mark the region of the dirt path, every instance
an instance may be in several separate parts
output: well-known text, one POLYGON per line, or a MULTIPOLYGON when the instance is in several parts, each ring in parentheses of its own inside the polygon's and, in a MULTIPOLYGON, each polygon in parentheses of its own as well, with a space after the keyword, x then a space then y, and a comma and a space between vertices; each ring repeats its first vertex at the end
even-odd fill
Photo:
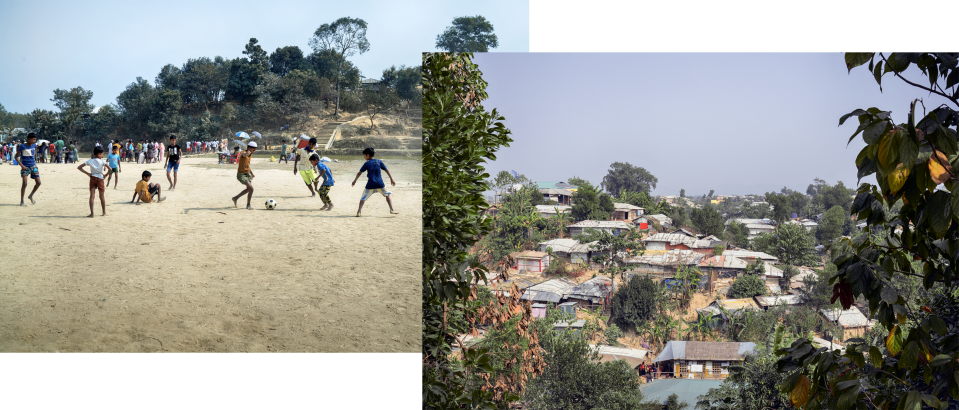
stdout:
POLYGON ((35 205, 19 208, 19 166, 0 166, 0 352, 56 351, 83 352, 213 351, 236 352, 418 352, 421 338, 420 288, 421 244, 421 162, 385 161, 399 184, 390 188, 398 215, 390 215, 384 198, 376 196, 364 206, 364 218, 355 218, 356 207, 367 177, 350 186, 363 160, 331 163, 336 184, 329 194, 337 208, 330 212, 317 211, 322 204, 292 172, 292 164, 278 164, 254 157, 254 210, 234 209, 230 197, 243 189, 236 179, 236 165, 216 165, 216 158, 184 158, 177 190, 168 192, 162 164, 122 164, 120 190, 106 189, 107 217, 99 217, 99 198, 96 219, 89 219, 87 179, 74 165, 39 164, 42 184, 35 205), (150 169, 169 201, 136 206, 129 203, 136 182, 144 169, 150 169), (265 210, 263 204, 270 197, 280 204, 273 212, 265 210))

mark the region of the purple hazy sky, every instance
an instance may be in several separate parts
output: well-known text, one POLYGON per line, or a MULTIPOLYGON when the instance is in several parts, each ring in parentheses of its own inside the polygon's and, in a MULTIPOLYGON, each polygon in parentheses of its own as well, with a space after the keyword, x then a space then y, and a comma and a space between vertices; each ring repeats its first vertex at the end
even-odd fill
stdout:
MULTIPOLYGON (((497 154, 497 160, 486 167, 491 176, 502 170, 514 170, 536 181, 564 181, 576 175, 598 185, 613 162, 625 162, 645 168, 660 180, 653 194, 676 195, 685 188, 687 195, 702 195, 713 189, 720 195, 778 192, 783 186, 802 192, 817 176, 832 184, 841 179, 848 187, 856 187, 855 159, 864 144, 859 136, 846 148, 847 141, 859 124, 855 117, 838 127, 839 117, 857 108, 877 107, 891 112, 896 123, 905 122, 912 99, 921 98, 929 111, 947 101, 904 83, 890 73, 884 76, 882 93, 865 65, 847 74, 842 53, 725 54, 589 53, 477 53, 474 60, 489 83, 486 110, 498 109, 515 142, 497 154)), ((929 82, 913 67, 902 75, 920 84, 929 82)))
POLYGON ((36 108, 53 109, 53 89, 80 87, 94 91, 92 103, 98 106, 113 103, 121 91, 139 76, 152 82, 162 67, 168 63, 182 66, 189 58, 222 56, 229 59, 239 57, 250 38, 257 38, 261 47, 270 54, 279 47, 296 45, 307 54, 311 51, 308 41, 319 26, 342 17, 363 18, 368 24, 369 52, 351 58, 364 76, 379 78, 383 70, 393 65, 419 66, 423 51, 435 51, 435 39, 456 17, 483 15, 493 24, 500 46, 493 51, 525 52, 529 50, 529 1, 501 0, 468 3, 436 0, 266 1, 235 0, 214 2, 170 1, 161 3, 114 1, 0 1, 0 35, 3 60, 0 64, 0 102, 8 111, 26 113, 36 108))

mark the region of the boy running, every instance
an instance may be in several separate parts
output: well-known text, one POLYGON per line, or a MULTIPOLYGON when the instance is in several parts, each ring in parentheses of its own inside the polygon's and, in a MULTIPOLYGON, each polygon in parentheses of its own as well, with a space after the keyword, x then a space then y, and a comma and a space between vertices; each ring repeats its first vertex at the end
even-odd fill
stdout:
POLYGON ((288 163, 287 152, 287 145, 285 141, 283 142, 281 149, 281 154, 279 160, 276 162, 278 163, 281 161, 286 161, 286 163, 288 163))
POLYGON ((112 170, 107 177, 106 186, 109 186, 110 181, 113 180, 115 185, 115 189, 117 189, 118 179, 118 175, 121 171, 119 163, 120 156, 119 155, 119 150, 118 146, 112 146, 112 153, 107 156, 107 161, 109 165, 112 170))
POLYGON ((356 181, 365 170, 367 172, 368 180, 363 194, 361 197, 356 217, 361 217, 361 210, 366 200, 372 195, 377 192, 385 197, 390 209, 390 214, 398 214, 393 208, 390 197, 391 192, 385 190, 385 185, 381 177, 380 170, 386 171, 391 180, 392 186, 395 186, 395 181, 386 166, 382 161, 373 158, 375 154, 373 147, 369 147, 363 150, 364 157, 367 161, 361 168, 357 174, 351 186, 355 186, 356 181))
POLYGON ((311 196, 315 197, 316 193, 314 189, 318 190, 317 182, 318 180, 313 170, 315 166, 310 164, 310 159, 313 154, 317 142, 316 138, 311 138, 306 147, 297 150, 294 162, 294 175, 298 171, 311 193, 311 196))
POLYGON ((318 190, 321 199, 325 205, 319 210, 324 211, 328 211, 333 209, 333 205, 328 195, 328 194, 334 183, 331 170, 324 164, 320 160, 318 154, 313 154, 310 158, 310 163, 317 169, 319 176, 315 177, 317 182, 321 178, 323 179, 323 183, 318 190))
POLYGON ((167 153, 168 153, 165 163, 166 173, 168 180, 171 184, 169 188, 171 190, 175 189, 178 169, 180 162, 181 149, 179 145, 176 144, 176 136, 171 134, 170 137, 170 144, 167 148, 167 153), (170 174, 172 169, 173 175, 172 181, 170 174))
POLYGON ((88 217, 93 219, 94 215, 94 210, 95 194, 98 189, 102 211, 102 216, 106 216, 105 209, 104 189, 105 191, 103 170, 106 169, 109 175, 111 169, 103 158, 103 148, 95 148, 93 154, 93 158, 78 166, 77 169, 81 172, 90 176, 89 189, 90 187, 90 199, 89 201, 91 213, 88 217), (84 166, 90 166, 91 169, 89 173, 83 169, 84 166))
POLYGON ((143 171, 141 180, 136 185, 134 195, 130 202, 139 205, 141 202, 148 203, 152 202, 154 197, 156 198, 156 202, 160 202, 166 199, 160 195, 161 193, 161 189, 159 183, 148 183, 153 175, 148 171, 143 171))
POLYGON ((237 200, 246 193, 247 195, 247 205, 246 209, 252 210, 250 203, 254 189, 251 182, 255 176, 250 167, 251 158, 257 147, 256 142, 250 142, 248 145, 247 150, 240 154, 238 161, 238 168, 237 179, 240 183, 245 185, 246 188, 237 195, 232 198, 235 207, 237 207, 237 200))
POLYGON ((18 145, 16 151, 15 158, 21 169, 20 174, 22 179, 21 194, 21 201, 20 206, 26 206, 24 200, 24 196, 28 181, 27 178, 28 174, 35 181, 35 185, 28 198, 32 204, 35 204, 33 197, 35 193, 41 184, 39 173, 36 163, 35 156, 37 147, 36 146, 37 136, 33 133, 28 134, 26 143, 18 145))

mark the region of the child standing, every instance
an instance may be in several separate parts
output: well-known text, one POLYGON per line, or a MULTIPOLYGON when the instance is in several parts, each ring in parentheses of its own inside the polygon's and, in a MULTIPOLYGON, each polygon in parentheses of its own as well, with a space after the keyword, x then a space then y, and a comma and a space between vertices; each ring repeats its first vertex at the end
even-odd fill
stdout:
POLYGON ((281 154, 279 160, 276 162, 278 163, 281 161, 286 161, 288 164, 287 153, 287 143, 284 141, 281 148, 281 154))
POLYGON ((386 166, 382 161, 373 158, 375 154, 373 147, 369 147, 363 150, 364 158, 367 162, 362 166, 351 186, 355 186, 356 181, 365 170, 367 172, 368 180, 363 194, 361 197, 356 217, 360 217, 362 208, 366 200, 372 195, 377 192, 385 197, 390 209, 390 214, 398 214, 393 208, 390 197, 391 192, 385 190, 385 185, 381 177, 380 170, 386 171, 391 180, 392 186, 395 186, 395 182, 386 166))
POLYGON ((313 154, 310 158, 310 162, 317 170, 318 175, 315 182, 321 178, 323 179, 323 183, 318 190, 320 197, 324 204, 324 206, 319 210, 324 211, 328 211, 333 209, 333 205, 328 195, 328 194, 334 183, 331 170, 324 164, 320 160, 318 154, 313 154))
POLYGON ((141 202, 148 203, 152 202, 154 197, 157 198, 156 203, 165 200, 165 197, 160 196, 161 192, 160 184, 156 183, 148 183, 153 175, 148 171, 143 171, 141 181, 138 182, 135 188, 135 192, 131 203, 135 202, 138 206, 141 202))
POLYGON ((90 199, 89 201, 91 213, 88 217, 94 218, 94 208, 95 194, 98 189, 102 211, 102 216, 106 216, 105 210, 105 206, 104 189, 105 191, 103 170, 106 169, 108 174, 112 171, 103 158, 103 148, 95 148, 93 154, 93 158, 78 166, 77 169, 90 177, 89 187, 90 189, 90 199), (83 169, 84 166, 88 166, 92 169, 88 172, 83 169))
POLYGON ((176 143, 177 137, 171 134, 169 138, 170 142, 169 146, 167 148, 167 157, 165 165, 167 178, 171 185, 169 188, 171 190, 175 189, 177 178, 178 168, 180 163, 181 147, 176 143), (171 181, 171 169, 173 173, 173 178, 171 181))
POLYGON ((251 182, 255 176, 250 168, 250 164, 253 153, 257 150, 257 144, 254 142, 250 142, 247 147, 247 150, 240 154, 238 161, 238 168, 237 179, 240 183, 245 185, 245 189, 232 198, 235 207, 237 207, 237 200, 246 193, 247 196, 247 205, 246 209, 252 210, 250 203, 254 189, 251 182))
POLYGON ((35 185, 31 193, 28 197, 32 204, 35 204, 34 195, 41 183, 35 157, 37 136, 33 133, 28 133, 26 144, 21 144, 17 146, 15 159, 21 168, 20 174, 22 179, 21 194, 21 201, 20 206, 26 206, 24 202, 24 196, 28 181, 27 178, 28 174, 35 181, 35 185))
POLYGON ((120 156, 119 155, 119 150, 118 146, 113 146, 111 154, 107 156, 107 161, 113 171, 109 173, 106 183, 107 187, 112 179, 113 181, 114 179, 115 189, 117 189, 118 179, 118 175, 121 171, 119 163, 120 156))

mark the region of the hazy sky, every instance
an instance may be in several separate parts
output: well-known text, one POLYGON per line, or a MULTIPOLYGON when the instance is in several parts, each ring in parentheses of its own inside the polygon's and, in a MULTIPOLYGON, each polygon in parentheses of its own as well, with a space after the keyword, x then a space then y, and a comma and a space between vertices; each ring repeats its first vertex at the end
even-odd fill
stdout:
POLYGON ((8 111, 25 113, 37 108, 52 109, 53 89, 81 86, 94 92, 92 103, 99 106, 115 102, 116 96, 139 76, 152 82, 162 67, 168 63, 180 66, 190 58, 223 56, 230 59, 243 56, 242 51, 251 37, 257 38, 264 50, 271 54, 278 47, 296 45, 307 54, 311 51, 307 42, 319 26, 342 17, 363 18, 368 24, 369 52, 351 58, 365 76, 379 78, 383 70, 393 65, 419 66, 423 51, 435 51, 435 39, 458 16, 484 15, 493 25, 500 45, 495 51, 525 52, 529 50, 529 10, 527 1, 503 0, 476 2, 456 2, 437 0, 395 1, 378 0, 322 1, 227 1, 211 2, 189 1, 143 2, 115 1, 4 1, 0 2, 0 39, 0 56, 0 102, 8 111))
MULTIPOLYGON (((891 112, 896 123, 905 122, 911 100, 921 97, 929 111, 946 101, 906 84, 889 74, 883 77, 883 92, 864 65, 847 74, 841 53, 740 54, 566 53, 477 53, 475 60, 488 83, 489 98, 483 105, 489 110, 496 108, 506 119, 505 124, 513 133, 511 147, 502 149, 486 169, 492 176, 501 170, 514 170, 536 181, 565 181, 574 175, 599 184, 613 162, 624 162, 643 167, 659 179, 654 194, 675 195, 685 188, 687 195, 703 195, 713 188, 717 194, 745 194, 778 191, 784 186, 803 192, 816 176, 832 184, 841 179, 849 187, 856 186, 855 159, 864 144, 859 136, 846 148, 847 141, 859 124, 855 117, 838 128, 839 117, 857 108, 877 107, 891 112)), ((903 76, 921 84, 929 82, 913 67, 903 76)))

